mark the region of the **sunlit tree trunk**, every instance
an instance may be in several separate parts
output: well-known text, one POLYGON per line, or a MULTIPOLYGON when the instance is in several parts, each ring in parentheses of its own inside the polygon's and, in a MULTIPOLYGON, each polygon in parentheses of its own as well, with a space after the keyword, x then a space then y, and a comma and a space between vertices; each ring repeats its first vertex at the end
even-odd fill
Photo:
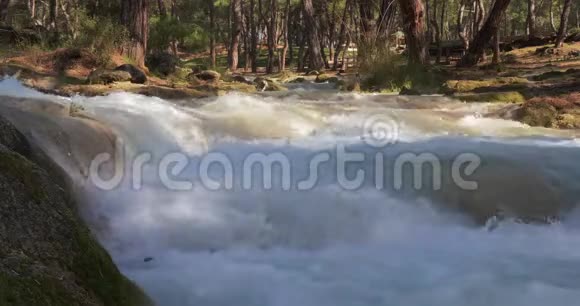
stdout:
POLYGON ((398 0, 403 20, 403 25, 405 30, 409 60, 409 64, 416 66, 428 64, 428 55, 426 46, 425 27, 425 15, 423 2, 420 0, 398 0))
POLYGON ((229 68, 232 72, 237 70, 239 61, 239 51, 240 39, 242 28, 242 5, 241 0, 231 0, 232 28, 231 35, 231 39, 229 51, 229 68))
POLYGON ((267 38, 268 52, 266 72, 268 73, 272 73, 274 68, 274 58, 277 40, 277 34, 276 36, 277 28, 277 0, 270 0, 269 9, 270 16, 269 21, 267 24, 267 38))
POLYGON ((555 46, 558 48, 563 46, 563 44, 567 34, 567 30, 568 22, 572 4, 572 0, 565 0, 563 10, 562 12, 560 25, 559 29, 555 46))
POLYGON ((557 1, 555 0, 549 0, 550 2, 550 24, 553 32, 556 33, 558 32, 558 28, 556 27, 554 9, 554 1, 557 1))
POLYGON ((536 0, 528 0, 528 6, 527 25, 528 37, 530 40, 537 37, 536 29, 536 0))
MULTIPOLYGON (((338 68, 339 57, 345 43, 346 37, 347 24, 348 22, 347 18, 351 3, 351 0, 346 0, 345 5, 345 6, 340 23, 341 24, 340 28, 339 37, 338 41, 336 45, 336 49, 334 53, 333 64, 333 70, 337 70, 338 68)), ((346 51, 348 48, 348 46, 346 46, 346 51)))
POLYGON ((123 25, 125 25, 129 32, 130 40, 127 44, 124 51, 126 55, 134 60, 139 67, 145 67, 145 58, 147 50, 148 30, 149 32, 148 23, 148 0, 124 0, 122 3, 122 9, 121 20, 123 25))
POLYGON ((283 24, 283 34, 284 46, 281 54, 279 60, 279 70, 281 71, 285 70, 286 66, 286 56, 288 51, 289 45, 289 31, 290 9, 290 0, 286 0, 285 12, 284 14, 285 18, 283 24))
POLYGON ((215 5, 213 0, 206 0, 208 4, 209 30, 209 41, 210 55, 210 59, 211 67, 214 68, 216 67, 216 60, 215 31, 216 33, 215 24, 215 5))
POLYGON ((498 30, 503 14, 512 0, 496 0, 490 12, 489 16, 482 29, 477 34, 471 44, 470 48, 458 64, 460 66, 475 66, 481 59, 486 47, 490 42, 493 36, 498 30))
POLYGON ((465 52, 469 49, 469 35, 467 32, 467 26, 465 26, 463 21, 464 19, 465 12, 466 6, 466 2, 469 0, 461 0, 461 1, 458 14, 457 23, 457 30, 459 38, 461 39, 464 47, 465 52))
POLYGON ((319 35, 319 28, 315 14, 312 0, 302 0, 304 16, 305 31, 308 38, 308 42, 309 66, 310 69, 319 70, 323 68, 324 64, 323 59, 321 53, 319 35))

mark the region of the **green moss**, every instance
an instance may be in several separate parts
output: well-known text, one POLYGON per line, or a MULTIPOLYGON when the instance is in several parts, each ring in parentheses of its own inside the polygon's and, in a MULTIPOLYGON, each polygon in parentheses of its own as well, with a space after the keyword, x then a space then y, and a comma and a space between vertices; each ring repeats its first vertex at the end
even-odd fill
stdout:
POLYGON ((499 92, 495 93, 487 93, 479 94, 463 95, 455 96, 459 99, 465 102, 487 102, 510 103, 522 103, 526 101, 525 97, 521 93, 517 92, 499 92))
POLYGON ((63 306, 78 305, 80 301, 75 301, 64 287, 59 280, 42 277, 22 277, 0 272, 0 305, 34 305, 63 306))
POLYGON ((76 232, 77 236, 76 241, 81 252, 74 259, 71 269, 75 274, 83 283, 83 287, 92 289, 93 293, 103 301, 105 305, 117 305, 121 306, 130 305, 140 306, 152 304, 139 288, 121 274, 116 267, 108 253, 99 245, 96 242, 87 229, 80 225, 76 232))
POLYGON ((556 121, 556 118, 558 114, 556 109, 553 106, 546 103, 531 103, 523 106, 519 120, 531 126, 553 127, 556 121))
MULTIPOLYGON (((56 243, 68 245, 69 249, 68 253, 59 258, 59 268, 72 272, 74 276, 65 276, 68 278, 73 277, 75 284, 87 291, 90 297, 96 297, 105 305, 114 305, 123 306, 127 305, 142 306, 152 304, 140 289, 121 274, 106 251, 97 243, 88 230, 67 206, 53 207, 59 214, 65 218, 73 235, 71 241, 60 241, 56 243)), ((11 268, 19 271, 7 270, 15 273, 8 274, 4 270, 0 270, 0 305, 61 305, 65 306, 86 304, 76 290, 71 292, 64 287, 64 282, 53 277, 41 270, 37 273, 30 273, 30 268, 37 260, 39 265, 43 265, 44 258, 29 258, 23 253, 19 253, 24 256, 19 265, 11 268)), ((0 153, 0 173, 15 181, 24 188, 24 196, 28 197, 38 206, 48 206, 43 209, 51 209, 50 204, 54 201, 65 201, 57 195, 47 193, 53 188, 48 188, 48 178, 45 172, 19 154, 3 150, 0 153)), ((18 250, 11 251, 22 252, 18 250)))
POLYGON ((28 189, 27 191, 35 201, 41 201, 46 198, 45 192, 42 188, 42 183, 39 179, 40 171, 29 161, 20 155, 19 154, 0 151, 0 172, 5 173, 12 177, 16 178, 20 183, 28 189))

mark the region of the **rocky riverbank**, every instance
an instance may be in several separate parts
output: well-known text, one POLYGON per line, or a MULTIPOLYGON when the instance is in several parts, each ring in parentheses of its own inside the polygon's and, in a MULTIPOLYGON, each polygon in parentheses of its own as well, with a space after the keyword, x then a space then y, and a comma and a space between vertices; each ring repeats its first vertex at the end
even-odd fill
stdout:
MULTIPOLYGON (((29 305, 131 305, 140 306, 153 304, 148 297, 134 284, 120 273, 108 253, 99 244, 79 216, 79 208, 72 197, 67 180, 38 144, 30 141, 34 138, 30 133, 26 138, 4 115, 13 116, 20 111, 5 106, 10 98, 0 98, 3 102, 0 114, 0 246, 0 305, 20 306, 29 305)), ((47 134, 59 131, 48 129, 47 134)))

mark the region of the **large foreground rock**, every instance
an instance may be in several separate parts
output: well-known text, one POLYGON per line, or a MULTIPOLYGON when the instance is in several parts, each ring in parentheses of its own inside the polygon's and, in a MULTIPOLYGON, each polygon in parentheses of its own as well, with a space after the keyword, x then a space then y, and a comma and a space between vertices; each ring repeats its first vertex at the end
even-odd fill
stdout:
POLYGON ((149 299, 131 282, 120 273, 108 254, 96 241, 88 229, 79 218, 74 204, 62 187, 56 184, 54 176, 26 157, 33 155, 25 138, 8 122, 0 116, 0 209, 0 305, 20 306, 39 305, 151 305, 149 299))
POLYGON ((97 69, 92 72, 88 77, 88 82, 90 85, 94 85, 98 84, 105 85, 117 82, 129 82, 133 79, 130 73, 125 71, 121 71, 113 70, 113 71, 101 69, 97 69))
POLYGON ((115 69, 117 71, 123 71, 128 72, 131 76, 131 83, 140 84, 145 84, 147 81, 147 77, 143 71, 136 67, 132 65, 128 64, 125 64, 120 66, 115 69))

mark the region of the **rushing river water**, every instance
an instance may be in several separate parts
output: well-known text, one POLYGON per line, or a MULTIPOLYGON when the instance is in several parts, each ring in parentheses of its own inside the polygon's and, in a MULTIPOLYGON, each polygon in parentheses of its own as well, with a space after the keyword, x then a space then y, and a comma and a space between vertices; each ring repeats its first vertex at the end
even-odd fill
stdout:
MULTIPOLYGON (((484 117, 498 107, 490 104, 462 104, 443 97, 404 97, 342 94, 298 89, 284 94, 247 96, 232 94, 207 100, 168 102, 161 99, 121 93, 95 98, 74 97, 70 101, 98 120, 114 128, 122 140, 128 160, 150 152, 151 160, 141 172, 142 185, 136 191, 128 175, 118 187, 104 191, 88 183, 82 190, 89 220, 123 272, 135 281, 161 306, 205 305, 209 306, 248 305, 262 306, 479 305, 575 305, 580 299, 580 216, 574 210, 579 197, 580 149, 575 133, 533 128, 509 121, 484 117), (427 169, 415 179, 428 179, 418 191, 408 177, 396 188, 396 160, 406 153, 434 155, 440 163, 441 173, 427 169), (270 190, 257 169, 248 176, 243 165, 253 153, 276 154, 289 164, 288 189, 285 184, 283 163, 273 169, 270 190), (157 165, 171 152, 187 156, 188 167, 168 175, 175 180, 192 182, 192 190, 169 190, 161 178, 157 165), (464 180, 478 182, 477 190, 466 190, 450 177, 452 162, 463 153, 478 157, 478 166, 474 173, 460 167, 464 180), (342 170, 351 182, 362 170, 362 182, 352 189, 339 174, 340 147, 348 153, 361 153, 365 160, 350 163, 342 170), (208 156, 225 157, 231 164, 232 183, 228 189, 225 167, 209 167, 204 181, 200 169, 208 156), (313 171, 319 176, 309 188, 299 185, 313 174, 312 160, 326 152, 329 159, 313 171), (376 172, 379 154, 385 170, 378 180, 376 172), (432 184, 437 175, 441 175, 441 188, 436 191, 432 184), (207 185, 207 180, 220 183, 213 191, 207 185)), ((22 95, 19 91, 3 85, 0 90, 3 95, 22 95)))

